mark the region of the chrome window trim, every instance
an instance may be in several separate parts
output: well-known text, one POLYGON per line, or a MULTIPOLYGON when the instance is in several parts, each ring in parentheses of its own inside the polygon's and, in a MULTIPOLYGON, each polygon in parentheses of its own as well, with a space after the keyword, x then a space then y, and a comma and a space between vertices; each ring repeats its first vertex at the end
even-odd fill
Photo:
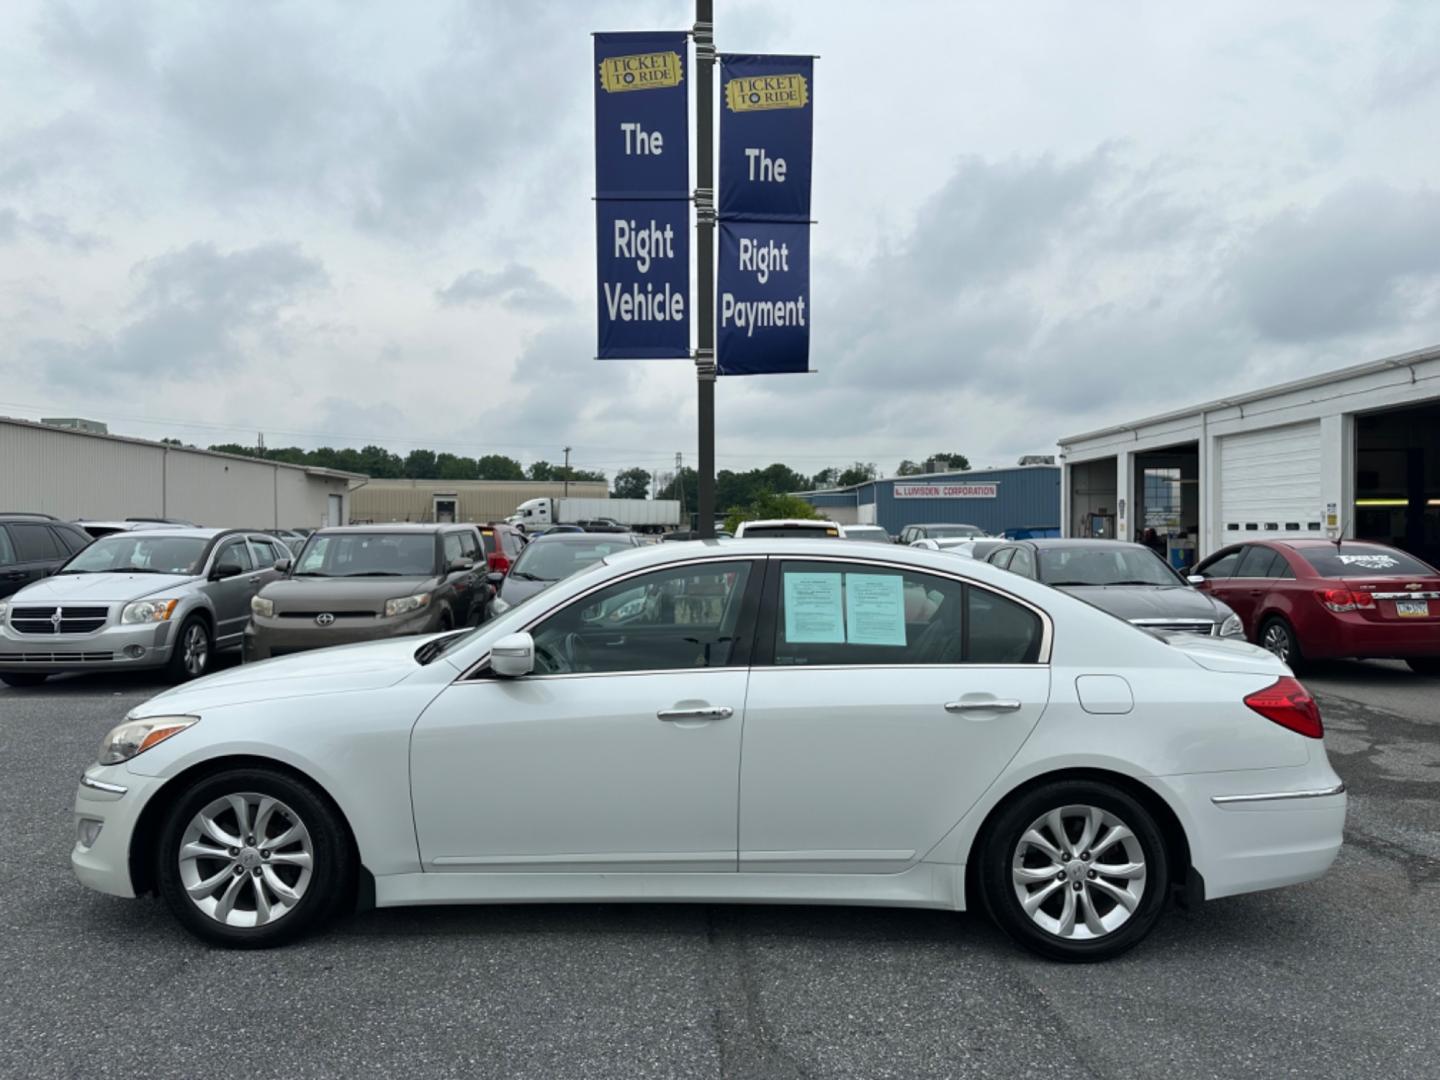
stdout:
POLYGON ((1310 799, 1330 797, 1342 794, 1347 790, 1343 781, 1331 787, 1284 792, 1274 792, 1253 794, 1212 796, 1211 801, 1216 805, 1229 805, 1254 802, 1267 802, 1310 799))
MULTIPOLYGON (((983 590, 1024 607, 1039 617, 1042 627, 1042 636, 1036 661, 1030 664, 994 665, 965 663, 952 665, 927 665, 907 664, 881 665, 886 668, 951 667, 970 669, 993 666, 1033 667, 1047 666, 1051 663, 1053 640, 1053 623, 1048 613, 1030 601, 997 587, 960 574, 948 568, 938 569, 861 555, 815 555, 771 554, 768 558, 800 562, 835 562, 851 565, 874 566, 942 578, 983 590)), ((775 665, 771 663, 764 667, 800 667, 817 671, 822 665, 775 665)), ((824 666, 843 668, 867 666, 842 664, 824 666)), ((1023 577, 1018 580, 1032 580, 1023 577)))

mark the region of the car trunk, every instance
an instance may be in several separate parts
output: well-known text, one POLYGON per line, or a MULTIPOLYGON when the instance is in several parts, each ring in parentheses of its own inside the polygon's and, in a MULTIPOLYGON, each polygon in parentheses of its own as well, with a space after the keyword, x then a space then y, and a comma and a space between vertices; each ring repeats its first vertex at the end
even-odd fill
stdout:
POLYGON ((1357 597, 1366 598, 1356 604, 1355 611, 1368 621, 1387 624, 1421 623, 1427 621, 1440 621, 1440 576, 1427 575, 1418 577, 1354 577, 1335 580, 1335 587, 1347 589, 1357 597))

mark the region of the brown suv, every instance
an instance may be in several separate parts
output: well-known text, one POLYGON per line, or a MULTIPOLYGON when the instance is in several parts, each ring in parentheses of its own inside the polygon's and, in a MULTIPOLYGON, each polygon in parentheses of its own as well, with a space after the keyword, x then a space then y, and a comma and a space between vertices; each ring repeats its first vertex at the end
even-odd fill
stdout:
POLYGON ((251 620, 245 632, 245 660, 254 661, 293 652, 383 638, 439 632, 482 622, 495 589, 488 581, 485 551, 476 525, 441 523, 322 528, 311 535, 289 568, 286 577, 265 587, 251 602, 251 620))

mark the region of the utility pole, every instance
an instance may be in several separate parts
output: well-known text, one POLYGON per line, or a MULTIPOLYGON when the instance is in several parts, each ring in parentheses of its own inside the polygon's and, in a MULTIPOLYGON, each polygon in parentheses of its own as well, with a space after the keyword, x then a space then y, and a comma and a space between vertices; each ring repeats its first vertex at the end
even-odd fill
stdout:
POLYGON ((714 447, 715 439, 714 404, 716 373, 714 315, 714 238, 716 218, 715 202, 713 134, 715 49, 712 0, 695 0, 696 19, 693 30, 697 67, 696 94, 696 184, 695 195, 697 239, 697 346, 696 355, 698 431, 698 510, 696 526, 700 538, 714 538, 715 488, 714 447))
POLYGON ((683 464, 683 453, 676 451, 675 458, 674 486, 679 502, 680 520, 683 525, 686 519, 685 492, 682 473, 683 464))
POLYGON ((569 446, 563 447, 564 455, 564 475, 563 479, 564 483, 563 492, 564 497, 568 497, 568 487, 570 474, 569 459, 572 448, 569 446))

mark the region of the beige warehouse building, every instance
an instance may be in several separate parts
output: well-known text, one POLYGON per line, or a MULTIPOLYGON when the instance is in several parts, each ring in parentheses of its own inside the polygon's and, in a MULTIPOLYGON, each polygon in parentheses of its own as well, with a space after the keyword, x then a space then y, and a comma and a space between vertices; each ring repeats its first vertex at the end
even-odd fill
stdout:
POLYGON ((0 510, 45 512, 69 520, 104 520, 137 517, 183 518, 208 527, 288 528, 343 524, 349 520, 351 489, 367 479, 361 474, 281 463, 0 417, 0 510))
MULTIPOLYGON (((372 479, 352 493, 351 515, 353 521, 366 523, 455 521, 472 522, 500 521, 512 514, 520 503, 538 497, 562 498, 567 494, 565 482, 541 481, 437 480, 425 479, 372 479)), ((608 498, 608 488, 604 481, 572 481, 567 484, 569 497, 608 498)))

